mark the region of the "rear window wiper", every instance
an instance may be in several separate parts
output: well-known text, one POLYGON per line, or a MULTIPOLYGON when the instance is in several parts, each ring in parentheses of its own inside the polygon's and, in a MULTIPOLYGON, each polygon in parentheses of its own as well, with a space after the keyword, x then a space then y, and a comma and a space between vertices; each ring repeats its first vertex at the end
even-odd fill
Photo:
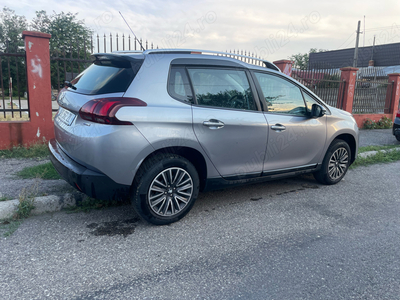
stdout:
POLYGON ((69 87, 75 90, 77 89, 71 82, 67 81, 64 82, 65 86, 69 87))

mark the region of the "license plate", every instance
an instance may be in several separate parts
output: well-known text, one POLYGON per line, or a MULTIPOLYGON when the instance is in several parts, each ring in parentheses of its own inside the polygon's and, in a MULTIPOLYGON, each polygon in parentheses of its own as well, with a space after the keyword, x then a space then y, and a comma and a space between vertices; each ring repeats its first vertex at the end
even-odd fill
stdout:
POLYGON ((70 126, 72 123, 75 117, 75 114, 61 107, 59 109, 58 116, 59 120, 68 126, 70 126))

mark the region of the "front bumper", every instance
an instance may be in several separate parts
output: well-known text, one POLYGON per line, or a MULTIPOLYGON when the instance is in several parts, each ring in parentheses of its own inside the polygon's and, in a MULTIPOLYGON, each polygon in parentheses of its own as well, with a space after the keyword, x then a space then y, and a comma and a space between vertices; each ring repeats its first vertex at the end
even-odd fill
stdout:
POLYGON ((103 200, 122 200, 129 197, 130 186, 117 183, 104 174, 90 170, 87 168, 79 164, 66 155, 57 143, 55 139, 49 140, 50 159, 55 168, 62 178, 75 188, 90 197, 103 200))

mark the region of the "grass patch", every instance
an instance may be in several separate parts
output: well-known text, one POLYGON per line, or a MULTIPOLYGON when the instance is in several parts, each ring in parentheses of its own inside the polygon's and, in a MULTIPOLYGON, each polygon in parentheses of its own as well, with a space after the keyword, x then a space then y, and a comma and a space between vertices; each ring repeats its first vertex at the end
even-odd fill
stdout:
POLYGON ((0 202, 3 201, 11 200, 13 199, 7 196, 1 196, 0 198, 0 202))
POLYGON ((399 145, 389 145, 381 146, 371 145, 373 146, 360 147, 358 153, 362 153, 370 151, 375 151, 391 149, 399 147, 399 145))
POLYGON ((129 200, 121 201, 117 201, 113 200, 113 201, 100 200, 92 198, 86 197, 85 199, 79 202, 78 201, 76 206, 71 206, 65 209, 68 213, 74 213, 83 212, 87 213, 94 209, 98 210, 99 209, 110 207, 120 206, 125 205, 129 203, 129 200))
POLYGON ((37 166, 29 167, 24 168, 24 169, 17 173, 17 177, 18 176, 24 179, 38 178, 43 179, 50 180, 54 180, 61 179, 61 178, 51 162, 47 162, 49 163, 42 164, 37 166))
POLYGON ((350 169, 353 169, 359 166, 365 166, 380 163, 388 163, 398 161, 400 160, 400 151, 392 151, 390 152, 385 153, 383 152, 379 152, 375 155, 370 156, 365 158, 358 157, 355 161, 350 167, 350 169))
POLYGON ((22 189, 19 195, 19 202, 16 210, 14 214, 9 218, 0 222, 0 230, 5 232, 3 236, 7 237, 17 230, 20 224, 22 224, 22 220, 28 218, 30 215, 32 210, 35 208, 34 203, 35 196, 36 196, 38 191, 39 179, 30 187, 22 189))
POLYGON ((49 155, 49 151, 47 145, 47 143, 38 143, 33 145, 28 148, 27 147, 19 146, 14 147, 10 150, 0 150, 0 158, 39 158, 46 157, 49 155))

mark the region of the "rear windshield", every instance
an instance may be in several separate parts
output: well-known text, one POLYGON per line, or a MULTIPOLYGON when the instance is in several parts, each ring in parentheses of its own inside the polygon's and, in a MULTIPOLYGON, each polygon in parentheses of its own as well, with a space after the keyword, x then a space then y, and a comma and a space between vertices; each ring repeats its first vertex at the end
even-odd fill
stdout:
POLYGON ((127 61, 122 63, 120 62, 114 62, 107 60, 109 61, 96 61, 76 77, 71 83, 76 87, 75 91, 79 93, 92 95, 112 93, 121 92, 125 92, 134 78, 137 72, 137 68, 131 65, 131 62, 127 61), (136 72, 133 70, 136 69, 136 72))

